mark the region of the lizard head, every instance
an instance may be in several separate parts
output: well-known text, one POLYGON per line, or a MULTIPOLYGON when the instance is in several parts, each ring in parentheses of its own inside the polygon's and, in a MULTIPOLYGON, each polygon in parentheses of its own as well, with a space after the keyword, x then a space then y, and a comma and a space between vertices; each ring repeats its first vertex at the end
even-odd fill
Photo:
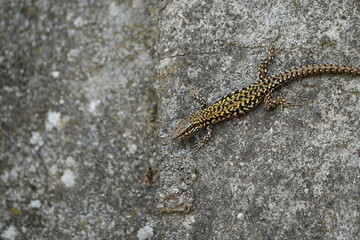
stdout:
POLYGON ((191 122, 188 118, 184 118, 178 123, 172 133, 172 139, 175 140, 180 139, 193 133, 199 129, 196 125, 191 122))

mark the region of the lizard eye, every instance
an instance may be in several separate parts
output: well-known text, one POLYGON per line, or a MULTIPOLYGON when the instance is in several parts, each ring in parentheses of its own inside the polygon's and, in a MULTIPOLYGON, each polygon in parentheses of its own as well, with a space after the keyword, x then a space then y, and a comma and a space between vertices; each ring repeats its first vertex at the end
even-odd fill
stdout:
POLYGON ((172 139, 175 140, 185 136, 191 133, 192 124, 189 120, 185 119, 184 119, 180 121, 175 128, 172 133, 172 139))

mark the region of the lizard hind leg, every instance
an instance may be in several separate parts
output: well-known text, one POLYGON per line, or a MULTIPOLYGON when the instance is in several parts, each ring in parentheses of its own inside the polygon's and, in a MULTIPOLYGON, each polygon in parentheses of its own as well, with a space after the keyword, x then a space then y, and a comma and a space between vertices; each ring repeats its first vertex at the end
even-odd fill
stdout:
POLYGON ((262 60, 262 61, 259 66, 259 79, 262 80, 266 78, 267 76, 267 67, 270 62, 274 59, 275 55, 275 51, 273 43, 271 43, 268 49, 268 54, 266 58, 262 60))
POLYGON ((280 31, 277 36, 272 40, 268 48, 268 50, 267 57, 263 59, 259 66, 259 79, 262 80, 266 78, 267 76, 267 67, 270 62, 274 59, 275 55, 275 46, 274 48, 275 42, 279 39, 280 35, 280 31))
POLYGON ((286 94, 286 92, 283 96, 272 99, 272 92, 270 92, 266 95, 264 99, 265 106, 268 110, 269 109, 276 107, 278 105, 279 105, 283 108, 288 108, 296 106, 300 106, 303 104, 295 103, 298 98, 302 95, 304 91, 300 91, 296 96, 289 100, 287 100, 284 98, 286 94))

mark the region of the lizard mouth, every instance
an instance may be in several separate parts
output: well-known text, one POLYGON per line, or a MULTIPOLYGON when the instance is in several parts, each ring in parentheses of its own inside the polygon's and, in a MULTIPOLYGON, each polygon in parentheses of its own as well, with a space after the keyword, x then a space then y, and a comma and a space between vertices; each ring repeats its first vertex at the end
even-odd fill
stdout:
POLYGON ((174 141, 183 137, 189 134, 191 131, 192 126, 191 122, 186 119, 183 119, 178 123, 172 133, 172 140, 174 140, 174 141))

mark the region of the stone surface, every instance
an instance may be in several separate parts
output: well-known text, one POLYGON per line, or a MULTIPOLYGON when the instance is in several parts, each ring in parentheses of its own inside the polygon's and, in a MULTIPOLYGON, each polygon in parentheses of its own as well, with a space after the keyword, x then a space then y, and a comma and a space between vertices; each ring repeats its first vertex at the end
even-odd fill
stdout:
MULTIPOLYGON (((156 132, 153 117, 157 99, 155 93, 156 65, 155 46, 157 38, 156 5, 154 1, 60 1, 1 1, 0 6, 1 49, 0 58, 0 133, 1 139, 0 162, 0 238, 9 239, 137 239, 138 231, 145 226, 155 227, 153 189, 142 184, 142 175, 156 157, 156 132)), ((144 232, 145 236, 150 236, 150 231, 144 232)))
POLYGON ((198 137, 168 146, 171 130, 180 119, 200 108, 197 103, 190 95, 188 88, 193 87, 211 103, 231 91, 245 86, 257 80, 259 63, 266 55, 267 46, 279 33, 280 37, 276 42, 276 57, 269 67, 269 75, 299 65, 322 63, 360 65, 360 6, 359 1, 253 1, 170 1, 163 5, 160 13, 159 66, 160 95, 159 104, 160 133, 163 137, 162 154, 166 153, 160 173, 159 194, 170 193, 176 181, 169 187, 169 171, 174 179, 181 179, 182 172, 170 170, 168 166, 191 165, 195 169, 196 179, 185 190, 193 194, 192 211, 188 215, 165 216, 161 222, 162 232, 158 239, 354 239, 360 235, 358 205, 360 198, 359 178, 360 156, 356 153, 360 147, 360 86, 358 77, 340 76, 317 76, 290 84, 278 91, 280 95, 286 93, 289 99, 304 90, 302 106, 290 109, 268 111, 262 106, 246 116, 224 123, 217 124, 213 129, 213 136, 209 143, 196 154, 191 149, 198 137))
POLYGON ((43 0, 39 1, 1 1, 0 6, 0 187, 0 238, 7 239, 286 239, 356 239, 360 234, 359 222, 360 178, 360 78, 345 76, 317 76, 290 84, 277 92, 290 98, 304 89, 302 107, 269 111, 261 106, 246 116, 215 125, 212 140, 197 153, 190 150, 198 136, 183 142, 170 142, 171 130, 181 118, 199 109, 196 102, 189 94, 188 88, 192 87, 212 102, 229 92, 257 81, 259 63, 265 56, 270 41, 280 34, 276 44, 276 57, 267 70, 271 74, 298 65, 321 63, 360 65, 360 5, 358 0, 332 1, 210 1, 189 0, 185 1, 67 1, 63 3, 43 0))

